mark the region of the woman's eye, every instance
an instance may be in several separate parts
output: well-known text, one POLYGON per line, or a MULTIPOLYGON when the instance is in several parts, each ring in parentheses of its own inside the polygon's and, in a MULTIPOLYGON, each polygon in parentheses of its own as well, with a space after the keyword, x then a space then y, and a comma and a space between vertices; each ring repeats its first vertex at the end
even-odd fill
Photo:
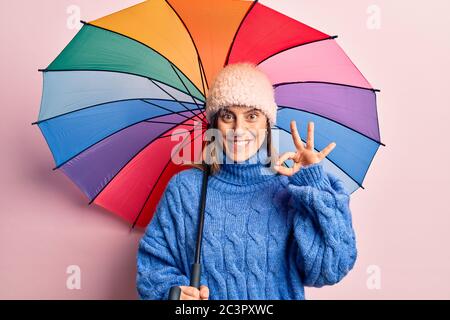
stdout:
POLYGON ((256 120, 258 118, 258 114, 254 113, 249 115, 250 120, 256 120))
POLYGON ((230 114, 225 114, 221 117, 225 120, 231 120, 232 119, 232 115, 230 114))

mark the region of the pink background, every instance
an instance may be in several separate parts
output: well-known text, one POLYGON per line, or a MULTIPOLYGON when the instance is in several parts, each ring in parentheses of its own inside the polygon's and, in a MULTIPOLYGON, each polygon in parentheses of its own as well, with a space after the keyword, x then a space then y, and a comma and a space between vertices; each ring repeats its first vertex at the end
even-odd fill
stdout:
MULTIPOLYGON (((307 299, 450 299, 450 232, 449 185, 450 181, 448 144, 450 107, 448 101, 450 41, 449 1, 325 0, 277 0, 263 3, 329 34, 338 35, 338 42, 373 85, 382 90, 378 95, 381 136, 387 147, 381 147, 364 181, 365 190, 358 190, 352 197, 351 206, 358 244, 359 254, 355 267, 343 281, 335 286, 307 290, 307 299), (366 25, 372 14, 367 11, 370 5, 376 5, 381 11, 381 29, 372 29, 366 25), (374 289, 367 285, 372 265, 379 269, 380 287, 374 289)), ((1 126, 0 279, 0 299, 135 299, 135 258, 140 232, 129 232, 128 224, 99 207, 87 205, 87 198, 60 171, 52 171, 54 164, 49 150, 37 126, 29 125, 37 119, 42 89, 42 75, 36 69, 46 68, 78 31, 67 27, 67 6, 76 5, 81 9, 81 19, 89 21, 141 1, 46 0, 42 1, 0 1, 0 29, 2 48, 0 52, 2 122, 1 126), (77 264, 81 269, 81 290, 66 289, 66 267, 77 264)))

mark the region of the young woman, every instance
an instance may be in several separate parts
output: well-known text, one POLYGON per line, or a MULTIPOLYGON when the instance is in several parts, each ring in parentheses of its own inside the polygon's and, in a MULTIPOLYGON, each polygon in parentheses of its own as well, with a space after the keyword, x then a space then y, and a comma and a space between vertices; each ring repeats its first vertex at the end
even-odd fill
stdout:
POLYGON ((320 287, 337 283, 353 268, 357 253, 349 203, 349 195, 339 178, 324 170, 321 161, 336 147, 333 142, 320 152, 314 151, 314 128, 312 122, 308 124, 306 146, 301 140, 295 122, 291 121, 291 131, 296 150, 276 157, 272 144, 271 127, 276 121, 277 108, 272 85, 266 75, 251 63, 229 64, 219 72, 208 94, 206 105, 206 116, 212 128, 217 129, 221 138, 214 141, 211 150, 212 172, 208 184, 201 256, 202 274, 200 290, 189 286, 189 277, 194 256, 199 215, 200 195, 203 171, 193 167, 174 175, 168 184, 150 224, 140 242, 137 259, 137 289, 141 299, 167 299, 170 288, 175 285, 181 288, 181 299, 305 299, 304 286, 320 287), (291 169, 281 164, 290 158, 294 163, 291 169))

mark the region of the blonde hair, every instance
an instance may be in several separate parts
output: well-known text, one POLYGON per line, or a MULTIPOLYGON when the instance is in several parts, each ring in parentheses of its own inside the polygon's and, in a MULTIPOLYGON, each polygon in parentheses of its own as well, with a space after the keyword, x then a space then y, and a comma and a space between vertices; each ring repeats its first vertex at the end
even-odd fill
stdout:
MULTIPOLYGON (((212 175, 216 173, 220 170, 220 163, 218 155, 217 141, 209 141, 204 147, 202 151, 202 163, 185 162, 185 166, 196 168, 202 170, 206 170, 206 166, 205 159, 207 160, 206 151, 210 149, 208 145, 212 144, 211 149, 212 151, 209 159, 210 173, 212 175)), ((272 140, 272 134, 270 122, 267 117, 266 125, 267 135, 266 134, 267 144, 267 154, 270 159, 272 164, 274 163, 273 159, 274 159, 278 156, 277 150, 273 147, 272 140)), ((221 110, 215 113, 212 119, 212 124, 209 128, 218 128, 218 118, 221 110)))

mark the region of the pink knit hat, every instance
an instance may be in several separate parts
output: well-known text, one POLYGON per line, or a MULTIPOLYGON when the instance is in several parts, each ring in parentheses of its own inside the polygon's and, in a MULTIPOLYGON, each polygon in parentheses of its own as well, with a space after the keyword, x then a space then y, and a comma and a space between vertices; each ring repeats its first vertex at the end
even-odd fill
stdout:
POLYGON ((224 107, 234 105, 240 105, 260 109, 267 117, 271 125, 276 123, 277 106, 274 96, 274 89, 269 79, 265 73, 257 68, 255 64, 248 62, 238 62, 240 63, 229 64, 220 71, 215 78, 212 85, 209 89, 206 101, 206 117, 209 123, 212 123, 212 119, 214 114, 224 107))

